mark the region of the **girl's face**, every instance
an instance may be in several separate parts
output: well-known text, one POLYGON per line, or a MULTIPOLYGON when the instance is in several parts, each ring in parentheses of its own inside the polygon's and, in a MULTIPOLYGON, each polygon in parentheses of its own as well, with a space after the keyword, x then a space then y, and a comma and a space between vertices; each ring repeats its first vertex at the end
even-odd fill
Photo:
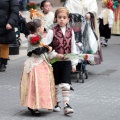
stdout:
POLYGON ((106 6, 102 1, 102 8, 106 8, 106 6))
POLYGON ((68 15, 65 13, 63 12, 58 14, 56 19, 58 24, 62 27, 66 26, 66 25, 69 21, 68 15))
POLYGON ((42 8, 43 11, 46 15, 50 10, 51 12, 51 6, 50 2, 45 2, 43 7, 42 8))

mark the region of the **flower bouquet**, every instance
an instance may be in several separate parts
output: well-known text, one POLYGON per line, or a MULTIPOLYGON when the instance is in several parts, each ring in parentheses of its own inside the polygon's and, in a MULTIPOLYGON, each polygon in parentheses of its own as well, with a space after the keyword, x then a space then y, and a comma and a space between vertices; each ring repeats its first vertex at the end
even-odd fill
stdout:
MULTIPOLYGON (((64 54, 64 59, 73 60, 85 60, 94 61, 94 57, 98 57, 92 54, 78 54, 70 53, 68 54, 64 54)), ((51 60, 51 64, 55 63, 56 61, 60 61, 56 58, 54 58, 51 60)))
POLYGON ((35 45, 41 44, 40 43, 41 39, 42 40, 41 36, 32 36, 32 38, 31 36, 29 40, 30 44, 35 45))
POLYGON ((34 2, 28 2, 26 6, 27 10, 34 9, 36 9, 36 3, 34 2))

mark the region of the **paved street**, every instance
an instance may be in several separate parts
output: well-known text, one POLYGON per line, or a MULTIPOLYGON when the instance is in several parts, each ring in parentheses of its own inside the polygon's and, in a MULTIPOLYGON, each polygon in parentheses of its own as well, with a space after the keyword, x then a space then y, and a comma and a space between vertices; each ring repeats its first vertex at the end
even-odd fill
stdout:
MULTIPOLYGON (((111 41, 110 39, 108 47, 102 47, 103 56, 104 62, 100 65, 93 66, 87 65, 87 69, 89 74, 89 78, 85 80, 85 83, 77 83, 76 80, 76 75, 72 75, 72 84, 75 90, 76 91, 71 91, 70 100, 70 104, 74 110, 76 112, 75 113, 68 116, 64 116, 63 113, 63 108, 60 113, 55 113, 51 111, 45 110, 40 110, 42 115, 40 116, 42 117, 35 117, 31 116, 30 112, 25 107, 21 107, 20 104, 19 89, 20 77, 22 69, 23 62, 26 60, 26 54, 27 42, 23 34, 21 34, 22 42, 19 55, 10 55, 10 59, 6 72, 0 73, 0 120, 54 120, 120 120, 120 36, 112 36, 111 41)), ((28 17, 29 15, 25 13, 24 13, 22 14, 28 17)), ((60 105, 62 106, 62 102, 60 105)))

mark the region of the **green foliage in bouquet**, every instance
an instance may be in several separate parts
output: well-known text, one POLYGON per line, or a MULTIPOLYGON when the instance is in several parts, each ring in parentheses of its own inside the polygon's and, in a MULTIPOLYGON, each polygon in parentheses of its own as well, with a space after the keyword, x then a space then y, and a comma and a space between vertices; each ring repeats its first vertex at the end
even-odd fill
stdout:
POLYGON ((34 9, 36 9, 36 3, 34 2, 28 2, 26 6, 27 10, 34 9))

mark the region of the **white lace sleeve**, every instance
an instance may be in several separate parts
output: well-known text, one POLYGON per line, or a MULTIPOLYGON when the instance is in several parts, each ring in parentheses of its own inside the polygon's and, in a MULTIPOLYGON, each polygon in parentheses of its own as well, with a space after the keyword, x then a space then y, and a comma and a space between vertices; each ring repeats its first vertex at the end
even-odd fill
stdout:
POLYGON ((42 42, 46 45, 48 45, 52 42, 53 38, 53 30, 49 30, 45 38, 43 38, 42 42))
POLYGON ((114 19, 114 15, 112 10, 110 10, 108 16, 108 18, 109 28, 111 28, 113 24, 114 19))

